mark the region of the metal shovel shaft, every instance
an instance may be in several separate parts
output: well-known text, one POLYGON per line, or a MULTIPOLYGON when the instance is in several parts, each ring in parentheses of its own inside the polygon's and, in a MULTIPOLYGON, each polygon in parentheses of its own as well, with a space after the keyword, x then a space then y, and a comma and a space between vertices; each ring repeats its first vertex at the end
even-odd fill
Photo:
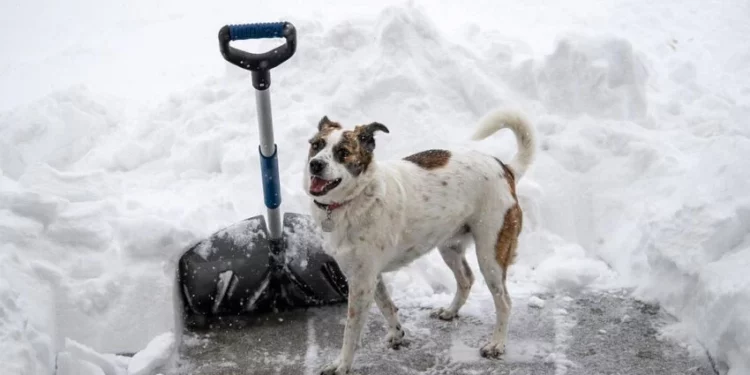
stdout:
POLYGON ((269 89, 271 81, 270 76, 270 70, 287 60, 293 55, 296 49, 296 31, 293 25, 287 22, 273 22, 269 23, 256 23, 237 25, 226 25, 220 29, 218 37, 222 56, 229 62, 241 68, 252 72, 252 80, 253 86, 256 90, 256 102, 260 141, 259 148, 264 196, 268 214, 269 236, 274 249, 281 251, 282 223, 279 207, 281 203, 280 186, 277 155, 277 150, 274 140, 269 89), (234 48, 230 46, 230 41, 266 38, 284 38, 286 43, 271 50, 263 53, 252 53, 234 48))
POLYGON ((278 168, 277 149, 274 139, 269 88, 268 87, 262 90, 255 90, 256 94, 256 99, 257 115, 259 130, 261 163, 265 201, 267 208, 268 218, 269 234, 272 240, 280 239, 282 235, 281 222, 281 215, 279 207, 281 202, 279 174, 278 168))

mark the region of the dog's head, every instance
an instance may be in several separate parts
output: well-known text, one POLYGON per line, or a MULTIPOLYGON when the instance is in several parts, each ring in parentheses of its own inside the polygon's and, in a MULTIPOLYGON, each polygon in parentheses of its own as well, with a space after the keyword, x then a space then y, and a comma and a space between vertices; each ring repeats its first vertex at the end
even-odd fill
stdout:
POLYGON ((385 126, 376 122, 365 125, 358 125, 352 130, 344 130, 340 124, 331 120, 326 115, 318 122, 318 132, 309 141, 310 145, 304 177, 304 186, 308 194, 314 197, 325 197, 327 201, 341 201, 351 198, 363 184, 367 182, 374 162, 375 136, 376 131, 390 132, 385 126))

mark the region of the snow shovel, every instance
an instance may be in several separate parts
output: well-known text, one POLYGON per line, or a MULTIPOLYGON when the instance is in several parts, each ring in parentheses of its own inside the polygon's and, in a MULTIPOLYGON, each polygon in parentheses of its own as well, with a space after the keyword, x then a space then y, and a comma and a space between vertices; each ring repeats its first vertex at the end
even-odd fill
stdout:
POLYGON ((223 25, 218 35, 221 54, 228 62, 251 72, 251 78, 255 91, 260 142, 259 148, 262 183, 268 221, 261 215, 251 217, 221 230, 193 245, 180 257, 178 268, 178 280, 183 308, 183 318, 186 325, 192 328, 206 328, 213 320, 228 316, 236 316, 271 312, 345 302, 348 294, 347 282, 337 263, 324 252, 321 233, 309 216, 295 213, 284 213, 282 226, 280 184, 276 145, 274 141, 269 88, 271 83, 270 70, 289 59, 296 51, 296 31, 293 25, 287 22, 223 25), (230 41, 282 37, 286 40, 284 44, 264 53, 254 54, 229 46, 230 41))

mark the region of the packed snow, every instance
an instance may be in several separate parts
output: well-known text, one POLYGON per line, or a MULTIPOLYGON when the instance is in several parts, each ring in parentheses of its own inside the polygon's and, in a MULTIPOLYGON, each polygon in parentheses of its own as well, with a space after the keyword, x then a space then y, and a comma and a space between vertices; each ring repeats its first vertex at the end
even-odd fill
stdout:
POLYGON ((545 304, 545 300, 542 299, 536 296, 531 296, 528 301, 528 305, 531 307, 538 308, 543 308, 545 304))
MULTIPOLYGON (((373 2, 231 3, 133 1, 116 5, 86 0, 61 3, 35 0, 5 6, 1 14, 0 75, 0 374, 146 374, 164 364, 174 344, 173 292, 176 261, 188 245, 238 221, 265 212, 260 177, 254 93, 247 73, 222 61, 215 35, 223 24, 287 20, 296 25, 300 42, 295 56, 272 72, 271 98, 280 166, 283 211, 306 213, 308 208, 301 182, 308 140, 323 114, 347 125, 375 120, 389 126, 390 134, 379 134, 376 158, 396 158, 429 148, 465 146, 476 122, 489 111, 501 106, 523 109, 538 131, 539 157, 517 187, 525 219, 518 260, 508 276, 511 295, 632 287, 635 297, 658 301, 680 321, 669 329, 671 336, 697 339, 728 375, 750 374, 750 205, 750 38, 750 4, 743 2, 654 1, 494 2, 373 2)), ((449 301, 455 288, 452 274, 434 252, 385 280, 407 287, 392 288, 395 304, 437 305, 449 301)), ((470 146, 508 160, 516 150, 512 134, 502 133, 470 146)), ((476 308, 471 299, 487 297, 472 254, 469 261, 479 279, 465 308, 476 308)), ((242 48, 259 50, 274 45, 273 41, 236 43, 242 48)), ((567 316, 562 308, 555 315, 564 323, 567 316)))
POLYGON ((157 369, 165 365, 172 354, 174 350, 175 342, 174 334, 169 332, 158 335, 145 348, 134 355, 128 365, 128 375, 148 375, 153 373, 157 369))

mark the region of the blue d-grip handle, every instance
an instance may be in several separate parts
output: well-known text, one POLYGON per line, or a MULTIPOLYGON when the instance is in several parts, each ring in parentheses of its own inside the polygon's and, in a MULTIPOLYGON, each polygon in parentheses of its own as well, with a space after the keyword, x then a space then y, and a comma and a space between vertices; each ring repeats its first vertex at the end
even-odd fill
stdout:
POLYGON ((276 146, 274 144, 274 153, 268 157, 263 155, 263 154, 259 147, 260 158, 263 189, 264 193, 265 205, 270 209, 274 209, 279 207, 281 203, 280 181, 276 146))
POLYGON ((259 90, 266 90, 270 84, 270 76, 268 72, 291 57, 296 52, 296 29, 290 22, 275 22, 273 23, 257 23, 233 25, 226 25, 221 28, 218 35, 221 53, 225 60, 239 67, 254 72, 254 86, 259 90), (230 41, 267 38, 282 38, 286 40, 285 44, 263 53, 251 53, 230 46, 230 41))
POLYGON ((235 25, 229 25, 229 32, 230 40, 244 40, 251 39, 274 38, 279 38, 283 37, 285 22, 276 22, 272 23, 258 23, 235 25))

